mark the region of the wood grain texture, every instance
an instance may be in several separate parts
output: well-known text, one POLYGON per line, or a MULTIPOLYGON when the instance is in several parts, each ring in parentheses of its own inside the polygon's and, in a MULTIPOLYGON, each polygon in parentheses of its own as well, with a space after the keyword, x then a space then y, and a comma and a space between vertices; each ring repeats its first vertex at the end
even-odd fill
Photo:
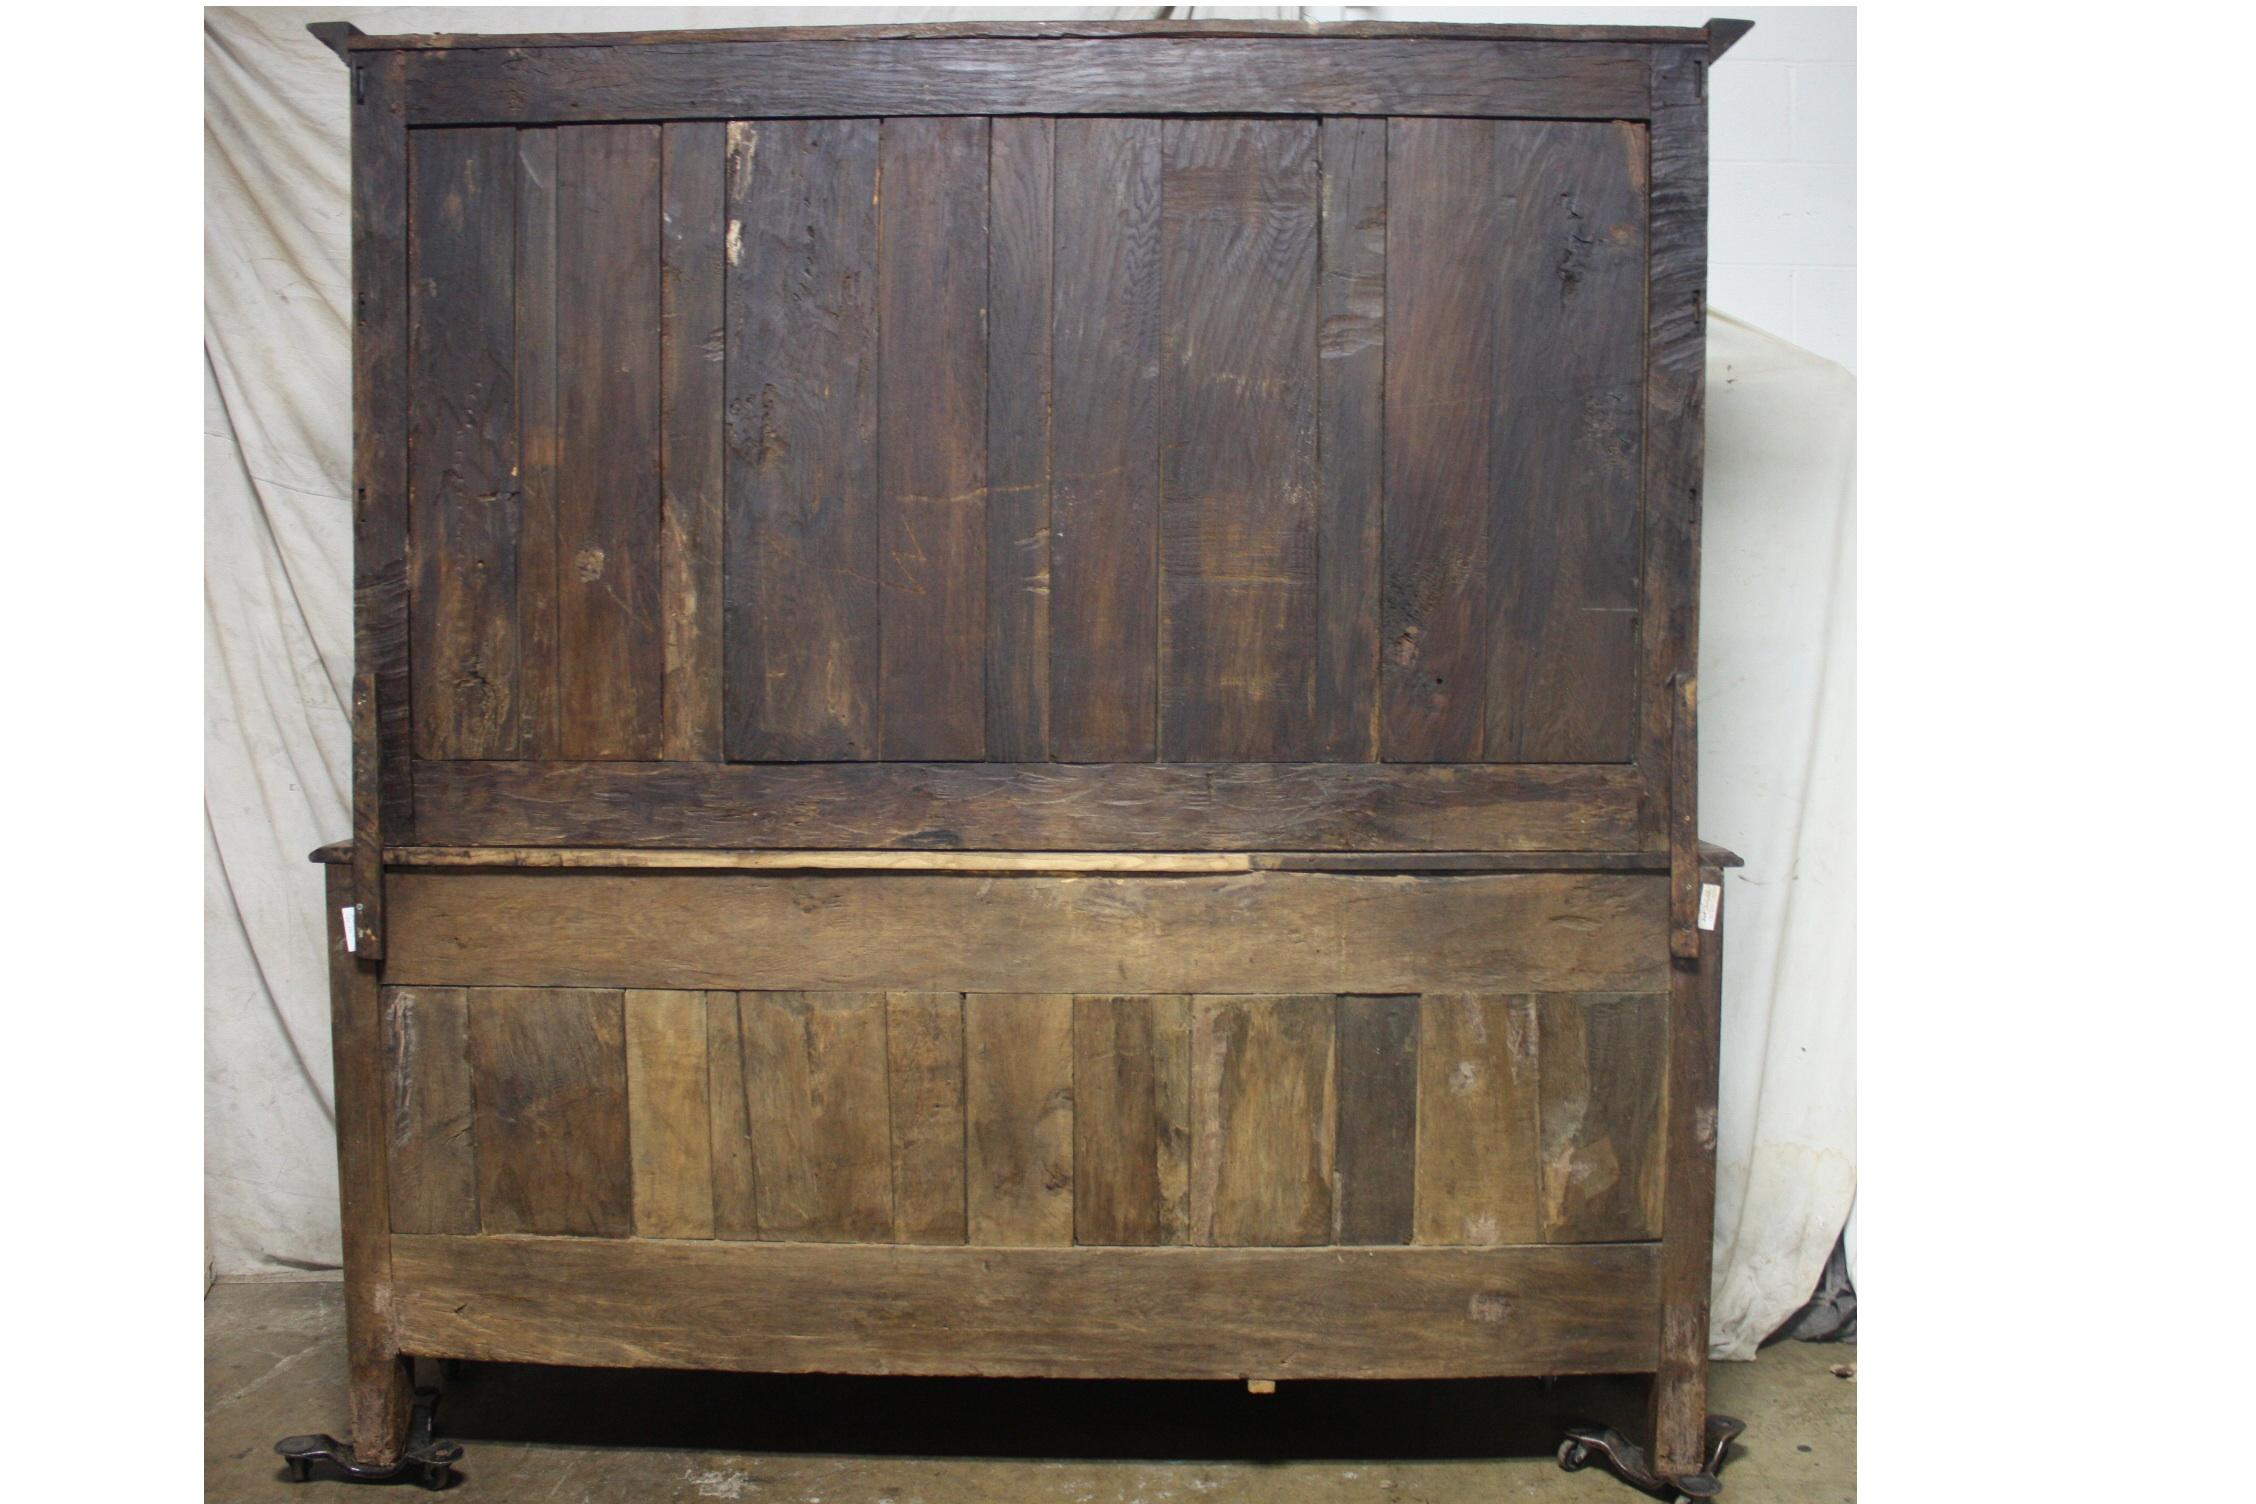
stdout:
POLYGON ((1321 122, 1322 191, 1319 380, 1321 480, 1317 526, 1316 756, 1325 761, 1378 761, 1385 412, 1387 122, 1336 118, 1321 122))
POLYGON ((519 505, 516 612, 518 663, 516 706, 519 756, 550 760, 561 753, 558 621, 558 494, 559 472, 557 301, 558 281, 558 131, 554 127, 516 131, 513 314, 519 505))
POLYGON ((519 462, 514 380, 515 133, 503 128, 418 132, 411 175, 409 382, 409 520, 414 576, 411 607, 415 748, 424 757, 504 757, 517 755, 519 462))
MULTIPOLYGON (((1674 963, 1669 974, 1663 1144, 1659 1344, 1651 1424, 1663 1465, 1683 1470, 1699 1467, 1706 1413, 1715 1195, 1716 1120, 1725 932, 1723 903, 1720 899, 1716 924, 1696 961, 1674 963)), ((1723 871, 1711 866, 1701 875, 1720 886, 1723 871)))
POLYGON ((1628 45, 1341 38, 1315 45, 1298 38, 1214 37, 1190 46, 1158 36, 1109 40, 1047 39, 840 40, 812 46, 760 41, 655 44, 643 47, 561 46, 523 50, 460 49, 409 54, 408 105, 413 124, 767 117, 1214 114, 1641 117, 1647 110, 1646 48, 1628 45))
POLYGON ((714 1236, 714 1192, 706 994, 699 992, 627 991, 623 999, 635 1232, 642 1237, 703 1238, 714 1236))
POLYGON ((1727 21, 1704 27, 1583 26, 1507 23, 1335 21, 1268 19, 1221 20, 1201 18, 1109 21, 1003 21, 897 22, 862 25, 530 34, 458 33, 371 37, 357 34, 345 38, 346 53, 364 50, 458 50, 480 48, 626 46, 727 41, 828 41, 961 38, 1288 37, 1308 41, 1358 37, 1622 44, 1676 42, 1714 48, 1719 31, 1728 27, 1735 43, 1748 23, 1727 21))
POLYGON ((662 510, 663 752, 670 760, 715 761, 723 756, 722 714, 724 505, 726 126, 719 122, 675 122, 664 126, 661 254, 662 510))
POLYGON ((1192 1118, 1195 1127, 1191 1189, 1192 1241, 1209 1246, 1305 1246, 1331 1243, 1335 1111, 1333 1058, 1335 1001, 1328 996, 1195 997, 1191 1004, 1192 1118))
POLYGON ((1337 1001, 1337 1143, 1333 1241, 1342 1245, 1407 1244, 1415 1231, 1416 1141, 1421 1005, 1416 997, 1349 997, 1337 1001))
POLYGON ((478 991, 470 996, 469 1040, 476 1105, 478 1192, 481 1227, 487 1233, 529 1232, 624 1238, 634 1230, 622 996, 618 991, 501 987, 478 991))
POLYGON ((593 845, 640 847, 1077 850, 1368 851, 1454 850, 1592 852, 1636 850, 1640 843, 1641 774, 1627 767, 1502 765, 1414 766, 1211 764, 1122 766, 947 764, 728 765, 450 762, 417 766, 419 826, 432 844, 593 845))
POLYGON ((1309 757, 1315 720, 1318 470, 1316 369, 1321 169, 1316 122, 1206 119, 1164 122, 1161 235, 1159 744, 1162 761, 1299 761, 1309 757))
POLYGON ((1397 762, 1474 762, 1482 757, 1486 661, 1490 415, 1496 337, 1494 264, 1498 237, 1494 124, 1486 121, 1401 119, 1388 122, 1385 444, 1382 751, 1397 762))
POLYGON ((402 1341, 416 1354, 597 1366, 659 1366, 785 1372, 1192 1379, 1454 1377, 1640 1371, 1654 1362, 1656 1249, 1650 1245, 1468 1249, 989 1249, 505 1238, 397 1238, 402 1341))
POLYGON ((893 1238, 891 1145, 886 1067, 886 1003, 882 992, 745 992, 740 998, 744 1079, 757 1184, 759 1229, 762 1238, 823 1242, 885 1242, 893 1238))
POLYGON ((1646 246, 1646 132, 1632 123, 1509 121, 1496 125, 1499 326, 1492 415, 1485 758, 1500 762, 1627 762, 1633 756, 1639 668, 1638 635, 1646 246))
POLYGON ((1534 1000, 1526 996, 1428 994, 1422 999, 1417 1132, 1417 1242, 1430 1245, 1493 1245, 1535 1241, 1542 1235, 1537 1162, 1538 1040, 1534 1000))
POLYGON ((1084 1245, 1157 1245, 1188 1242, 1191 1141, 1189 1001, 1181 996, 1084 995, 1074 999, 1074 1241, 1084 1245))
POLYGON ((978 760, 984 755, 987 567, 987 473, 988 123, 983 119, 886 120, 880 135, 877 279, 879 339, 878 408, 879 755, 890 760, 978 760))
POLYGON ((895 993, 888 996, 887 1042, 895 1240, 903 1243, 960 1244, 967 1239, 964 999, 960 993, 938 993, 895 993))
POLYGON ((1191 993, 1284 989, 1317 993, 1653 991, 1665 986, 1664 883, 1657 875, 1566 872, 1401 876, 1266 872, 1221 876, 1005 877, 898 874, 496 872, 410 869, 393 874, 394 902, 409 920, 389 972, 402 985, 527 984, 672 988, 764 987, 927 991, 1191 993))
POLYGON ((759 1238, 758 1168, 756 1164, 744 1070, 744 1056, 739 997, 734 991, 706 992, 708 1099, 711 1113, 709 1135, 713 1182, 714 1237, 725 1239, 759 1238))
POLYGON ((981 1247, 1023 1247, 1072 1244, 1074 1238, 1073 1005, 1069 995, 988 993, 967 995, 964 1002, 968 1241, 981 1247))
POLYGON ((986 756, 999 761, 1045 761, 1049 754, 1050 699, 1052 303, 1055 237, 1054 122, 1046 118, 990 120, 988 279, 987 463, 986 756))
POLYGON ((1657 995, 1549 995, 1538 1000, 1542 1233, 1547 1242, 1595 1242, 1649 1239, 1660 1236, 1663 1163, 1662 1122, 1666 1059, 1667 999, 1657 995))
POLYGON ((877 749, 878 614, 876 215, 879 127, 875 120, 736 121, 729 126, 725 740, 731 759, 812 760, 867 757, 877 749))
POLYGON ((472 1084, 468 1055, 468 1007, 463 990, 392 988, 384 993, 384 1054, 388 1078, 386 1138, 391 1231, 398 1232, 470 1234, 479 1231, 472 1084))
POLYGON ((560 451, 557 506, 560 751, 571 758, 645 760, 663 755, 663 692, 660 308, 661 128, 655 124, 572 127, 558 133, 558 432, 560 451))
POLYGON ((1157 421, 1161 278, 1162 143, 1159 121, 1144 119, 1062 119, 1055 123, 1055 239, 1050 660, 1051 755, 1063 762, 1149 762, 1156 750, 1158 426, 1157 421))

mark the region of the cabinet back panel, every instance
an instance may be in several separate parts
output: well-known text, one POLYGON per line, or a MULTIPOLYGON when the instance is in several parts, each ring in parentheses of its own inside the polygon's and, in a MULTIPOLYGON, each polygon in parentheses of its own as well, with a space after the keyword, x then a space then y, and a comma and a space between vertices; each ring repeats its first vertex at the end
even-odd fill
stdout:
POLYGON ((414 749, 431 761, 1227 763, 1416 762, 1627 763, 1638 713, 1647 151, 1644 126, 1625 122, 1444 119, 900 117, 424 129, 411 132, 410 500, 414 749))

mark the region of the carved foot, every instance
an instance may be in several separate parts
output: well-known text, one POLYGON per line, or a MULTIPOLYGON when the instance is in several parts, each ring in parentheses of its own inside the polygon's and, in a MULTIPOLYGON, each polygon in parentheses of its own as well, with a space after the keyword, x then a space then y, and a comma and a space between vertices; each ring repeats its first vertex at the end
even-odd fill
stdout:
POLYGON ((347 1482, 389 1482, 409 1478, 428 1490, 444 1490, 454 1479, 453 1466, 463 1455, 461 1444, 433 1439, 437 1390, 418 1389, 405 1443, 397 1464, 379 1465, 360 1461, 351 1445, 324 1434, 286 1437, 275 1444, 275 1451, 283 1457, 292 1482, 309 1481, 317 1463, 331 1467, 347 1482))
POLYGON ((1718 1497, 1723 1489, 1717 1478, 1731 1443, 1746 1429, 1744 1423, 1730 1416, 1712 1415, 1707 1418, 1705 1441, 1706 1462, 1702 1471, 1664 1478, 1653 1471, 1644 1450, 1611 1427, 1591 1425, 1570 1426, 1556 1456, 1562 1470, 1575 1471, 1594 1463, 1634 1487, 1677 1503, 1718 1497))

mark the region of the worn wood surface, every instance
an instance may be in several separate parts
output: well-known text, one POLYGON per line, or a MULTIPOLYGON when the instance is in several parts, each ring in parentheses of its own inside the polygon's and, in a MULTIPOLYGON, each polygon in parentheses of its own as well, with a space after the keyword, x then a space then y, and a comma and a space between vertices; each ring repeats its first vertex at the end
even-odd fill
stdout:
POLYGON ((887 1051, 895 1240, 904 1243, 960 1244, 966 1241, 967 1215, 966 1177, 965 1004, 960 993, 892 993, 887 1000, 887 1051))
POLYGON ((886 1000, 882 993, 759 992, 740 995, 744 1085, 756 1182, 758 1227, 763 1238, 808 1241, 889 1241, 893 1234, 893 1186, 886 1065, 886 1000))
POLYGON ((1072 1244, 1074 1168, 1073 1006, 1071 996, 986 993, 964 999, 964 1057, 969 1241, 982 1246, 1038 1246, 1072 1244))
POLYGON ((699 1238, 714 1234, 714 1187, 706 993, 690 991, 626 991, 623 1000, 635 1233, 648 1237, 699 1238))
POLYGON ((387 1149, 391 1231, 399 1232, 470 1234, 480 1230, 466 995, 461 989, 387 989, 384 996, 384 1066, 387 1073, 387 1149))
MULTIPOLYGON (((1705 1464, 1701 1452, 1707 1409, 1707 1367, 1715 1210, 1715 1167, 1722 986, 1724 962, 1724 912, 1720 899, 1716 925, 1697 959, 1672 965, 1669 988, 1664 1105, 1658 1352, 1651 1412, 1657 1463, 1664 1472, 1686 1472, 1705 1464)), ((1722 869, 1710 867, 1702 873, 1707 882, 1723 883, 1722 869)))
POLYGON ((726 128, 722 122, 678 122, 665 125, 662 144, 661 292, 662 476, 661 583, 663 650, 663 752, 669 760, 712 761, 724 756, 721 713, 723 638, 725 334, 726 128))
POLYGON ((394 901, 409 918, 389 972, 400 984, 826 988, 878 990, 1385 993, 1427 991, 1660 991, 1665 985, 1662 880, 1644 874, 1522 873, 1395 877, 1272 872, 1216 876, 987 877, 921 874, 494 872, 420 869, 393 874, 394 901))
POLYGON ((1049 755, 1052 488, 1053 282, 1055 231, 1055 121, 1004 117, 989 122, 987 453, 987 571, 985 702, 985 755, 998 761, 1045 761, 1049 755))
POLYGON ((1427 995, 1422 1003, 1417 1130, 1416 1235, 1420 1243, 1487 1245, 1532 1242, 1541 1237, 1537 1144, 1539 1090, 1537 1022, 1533 998, 1492 994, 1427 995))
POLYGON ((1189 1000, 1181 996, 1085 995, 1074 999, 1074 1192, 1075 1242, 1087 1245, 1154 1245, 1186 1242, 1189 1234, 1189 1172, 1192 1144, 1189 1000))
POLYGON ((745 1058, 739 999, 733 991, 706 992, 707 1050, 710 1160, 712 1165, 714 1237, 726 1239, 750 1239, 760 1236, 758 1174, 744 1070, 745 1058))
POLYGON ((1610 766, 1490 766, 1380 767, 1346 764, 1067 765, 929 764, 740 765, 453 762, 418 765, 418 831, 433 844, 997 849, 1002 850, 1386 850, 1621 851, 1639 847, 1641 786, 1636 769, 1610 766))
MULTIPOLYGON (((384 860, 391 866, 479 867, 503 869, 744 870, 823 870, 1007 872, 1230 872, 1264 870, 1362 872, 1582 871, 1665 872, 1669 866, 1667 854, 1639 852, 1187 852, 1149 851, 1102 852, 888 851, 779 851, 696 849, 644 850, 612 847, 387 847, 384 860)), ((1743 865, 1742 859, 1722 848, 1702 842, 1700 859, 1706 865, 1728 868, 1743 865)), ((337 843, 312 853, 315 862, 349 862, 350 843, 337 843)))
POLYGON ((468 1034, 476 1104, 475 1125, 480 1225, 488 1233, 524 1232, 620 1237, 633 1231, 633 1191, 629 1151, 628 1090, 622 996, 617 990, 500 988, 479 990, 470 997, 468 1034))
POLYGON ((1194 997, 1191 1016, 1192 1114, 1196 1129, 1192 1157, 1191 1210, 1193 1241, 1204 1245, 1317 1246, 1331 1242, 1333 1220, 1332 1185, 1335 1119, 1333 1057, 1334 1001, 1324 996, 1194 997))
POLYGON ((544 760, 562 756, 558 598, 558 503, 561 451, 558 422, 560 352, 557 339, 559 147, 556 127, 516 131, 512 377, 518 426, 516 447, 519 524, 515 600, 506 604, 514 613, 518 674, 515 693, 519 756, 544 760))
POLYGON ((1416 1146, 1419 1082, 1420 1000, 1411 996, 1349 997, 1337 999, 1337 1063, 1336 1192, 1332 1241, 1344 1245, 1407 1244, 1415 1233, 1416 1146))
POLYGON ((766 1371, 1178 1379, 1451 1377, 1649 1370, 1655 1357, 1657 1249, 1652 1245, 1467 1249, 985 1249, 563 1239, 403 1237, 395 1240, 403 1344, 416 1354, 599 1366, 663 1366, 766 1371))
POLYGON ((1668 1011, 1665 995, 1549 995, 1538 1000, 1542 1232, 1550 1242, 1627 1241, 1659 1237, 1661 1229, 1663 1083, 1665 1079, 1668 1011))
POLYGON ((1749 24, 1742 21, 1710 21, 1706 28, 1670 27, 1537 25, 1502 23, 1269 20, 1201 20, 896 22, 870 25, 524 34, 451 33, 370 37, 353 28, 342 44, 348 50, 439 50, 573 46, 636 46, 672 42, 963 38, 1270 37, 1325 38, 1370 37, 1621 43, 1654 42, 1709 44, 1727 27, 1734 42, 1749 24))

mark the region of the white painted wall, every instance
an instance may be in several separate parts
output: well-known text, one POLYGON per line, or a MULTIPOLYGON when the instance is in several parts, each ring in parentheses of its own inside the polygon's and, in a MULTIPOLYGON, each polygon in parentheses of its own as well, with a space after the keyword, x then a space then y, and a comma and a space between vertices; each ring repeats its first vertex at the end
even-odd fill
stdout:
POLYGON ((1710 306, 1856 369, 1856 8, 1739 6, 1719 0, 1711 7, 1314 6, 1302 12, 1319 18, 1700 26, 1713 15, 1741 17, 1757 24, 1711 75, 1710 306))

